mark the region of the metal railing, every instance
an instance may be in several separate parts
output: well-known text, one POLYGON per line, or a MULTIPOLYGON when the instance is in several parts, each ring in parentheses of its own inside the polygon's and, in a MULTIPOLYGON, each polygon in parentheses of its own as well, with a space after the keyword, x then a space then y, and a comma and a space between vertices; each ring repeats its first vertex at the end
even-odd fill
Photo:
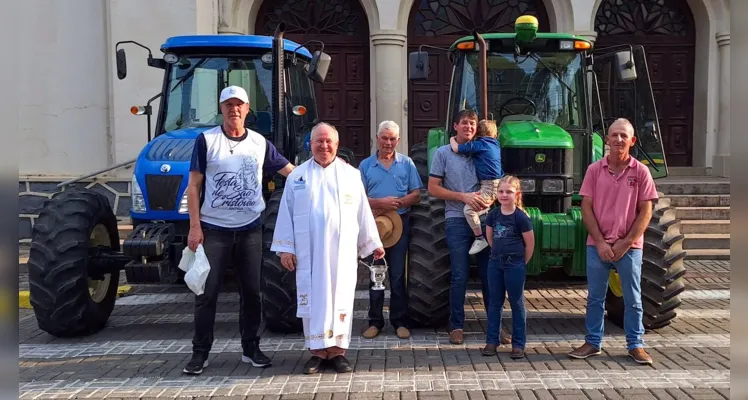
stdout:
POLYGON ((61 188, 70 184, 78 182, 85 179, 91 178, 116 169, 120 168, 125 167, 136 162, 136 158, 132 160, 121 163, 115 165, 83 176, 75 178, 62 182, 57 185, 57 188, 61 188))

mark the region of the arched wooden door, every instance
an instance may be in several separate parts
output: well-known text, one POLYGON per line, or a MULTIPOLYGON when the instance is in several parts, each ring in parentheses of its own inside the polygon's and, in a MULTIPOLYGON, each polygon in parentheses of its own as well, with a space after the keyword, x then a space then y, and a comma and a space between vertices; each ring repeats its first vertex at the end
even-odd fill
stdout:
MULTIPOLYGON (((669 166, 691 166, 693 157, 693 113, 694 91, 695 39, 695 28, 693 16, 685 0, 602 0, 596 14, 595 27, 598 35, 595 47, 600 48, 620 44, 642 45, 646 53, 648 68, 655 100, 665 153, 669 166)), ((600 79, 601 90, 607 89, 605 79, 600 79)), ((615 117, 616 110, 606 110, 611 116, 615 117)))
MULTIPOLYGON (((371 141, 370 136, 369 43, 369 30, 367 17, 363 8, 358 0, 265 0, 260 8, 256 23, 256 34, 272 36, 275 29, 280 21, 286 22, 287 27, 285 38, 302 44, 309 40, 317 40, 325 43, 324 52, 330 55, 332 60, 325 82, 315 84, 315 89, 320 121, 330 123, 338 129, 342 146, 351 149, 355 154, 357 163, 370 155, 371 141)), ((319 50, 319 43, 311 43, 308 47, 313 50, 319 50)))
MULTIPOLYGON (((542 0, 415 0, 409 19, 408 30, 408 52, 417 51, 420 45, 427 45, 447 48, 457 39, 466 35, 471 35, 476 28, 481 32, 513 32, 515 19, 522 15, 532 15, 537 16, 541 30, 548 31, 550 26, 547 13, 542 0)), ((425 140, 429 129, 443 126, 446 120, 452 68, 446 53, 435 49, 425 48, 430 53, 430 66, 429 79, 422 81, 408 82, 408 143, 410 147, 425 140)))

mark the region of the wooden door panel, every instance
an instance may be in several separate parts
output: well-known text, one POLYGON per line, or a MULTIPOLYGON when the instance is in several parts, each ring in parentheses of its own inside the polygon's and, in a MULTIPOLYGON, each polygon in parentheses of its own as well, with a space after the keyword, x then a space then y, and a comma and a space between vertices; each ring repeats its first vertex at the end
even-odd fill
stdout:
MULTIPOLYGON (((356 165, 364 158, 370 156, 370 93, 369 84, 370 58, 368 21, 360 2, 356 0, 317 1, 295 0, 265 0, 260 7, 256 24, 258 34, 271 35, 280 21, 286 22, 287 28, 286 38, 300 44, 313 40, 325 43, 324 50, 332 59, 324 84, 315 83, 315 93, 317 101, 319 121, 326 122, 336 127, 340 135, 341 146, 351 149, 356 157, 356 165)), ((312 52, 319 49, 319 43, 312 42, 307 46, 312 52)))
POLYGON ((356 157, 356 164, 370 155, 370 141, 367 134, 370 130, 369 84, 365 78, 368 73, 368 38, 366 45, 353 43, 326 45, 325 52, 329 54, 333 60, 325 82, 321 84, 315 84, 318 99, 325 99, 317 102, 320 109, 325 110, 321 114, 321 120, 335 126, 340 135, 340 146, 351 149, 356 157))
MULTIPOLYGON (((446 53, 432 49, 427 49, 429 53, 429 74, 427 79, 422 81, 409 82, 408 106, 409 128, 409 147, 426 140, 429 129, 443 126, 446 119, 447 105, 449 98, 450 83, 452 71, 452 66, 447 57, 446 53)), ((442 47, 448 47, 458 37, 441 37, 442 47)), ((417 51, 419 46, 410 46, 410 51, 417 51)))
POLYGON ((340 111, 340 91, 333 89, 317 89, 317 98, 323 100, 320 104, 320 113, 322 121, 338 121, 342 119, 340 111))
POLYGON ((346 90, 346 116, 347 122, 351 122, 355 121, 363 123, 365 119, 365 114, 364 109, 365 107, 364 94, 362 90, 346 90))

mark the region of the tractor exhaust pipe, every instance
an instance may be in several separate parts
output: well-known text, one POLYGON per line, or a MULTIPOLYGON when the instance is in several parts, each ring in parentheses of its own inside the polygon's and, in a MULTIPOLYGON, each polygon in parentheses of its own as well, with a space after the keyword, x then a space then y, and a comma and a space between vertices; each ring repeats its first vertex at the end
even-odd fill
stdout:
POLYGON ((284 78, 284 46, 283 37, 286 26, 285 22, 280 22, 275 30, 272 44, 273 62, 272 76, 273 98, 274 96, 272 117, 273 125, 273 141, 281 154, 288 155, 290 149, 286 139, 287 122, 285 117, 284 78))
POLYGON ((487 80, 488 79, 487 72, 487 47, 484 39, 477 30, 473 30, 473 35, 479 46, 479 77, 480 87, 479 89, 480 119, 488 119, 487 80))

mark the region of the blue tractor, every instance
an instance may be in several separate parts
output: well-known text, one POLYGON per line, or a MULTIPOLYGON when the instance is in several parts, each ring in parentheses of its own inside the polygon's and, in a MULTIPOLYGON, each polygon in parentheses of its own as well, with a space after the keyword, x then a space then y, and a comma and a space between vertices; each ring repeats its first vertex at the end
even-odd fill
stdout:
MULTIPOLYGON (((106 197, 91 190, 69 187, 58 193, 45 204, 34 227, 29 258, 30 301, 41 329, 55 336, 64 337, 89 335, 104 327, 114 307, 120 273, 124 269, 128 283, 179 284, 184 274, 178 266, 190 230, 186 194, 191 156, 196 137, 203 131, 223 123, 218 100, 221 90, 230 85, 242 86, 249 95, 251 108, 245 126, 266 136, 288 160, 297 165, 311 157, 308 143, 310 130, 317 121, 314 82, 323 82, 330 64, 330 57, 320 50, 312 53, 304 46, 283 38, 284 24, 280 24, 274 36, 202 35, 170 37, 161 47, 163 58, 154 58, 147 47, 130 40, 116 44, 132 43, 148 50, 147 65, 164 70, 162 90, 143 106, 132 107, 132 114, 147 116, 148 142, 136 159, 132 178, 130 215, 133 229, 121 246, 115 214, 106 197), (151 130, 152 101, 160 100, 152 139, 151 130)), ((278 175, 263 177, 263 192, 267 207, 264 216, 263 308, 268 327, 276 331, 300 331, 301 327, 294 308, 295 275, 281 268, 278 258, 269 251, 284 180, 278 175)), ((118 79, 124 79, 127 74, 125 49, 117 49, 116 57, 118 79)), ((342 149, 341 156, 353 163, 353 151, 342 149)))

